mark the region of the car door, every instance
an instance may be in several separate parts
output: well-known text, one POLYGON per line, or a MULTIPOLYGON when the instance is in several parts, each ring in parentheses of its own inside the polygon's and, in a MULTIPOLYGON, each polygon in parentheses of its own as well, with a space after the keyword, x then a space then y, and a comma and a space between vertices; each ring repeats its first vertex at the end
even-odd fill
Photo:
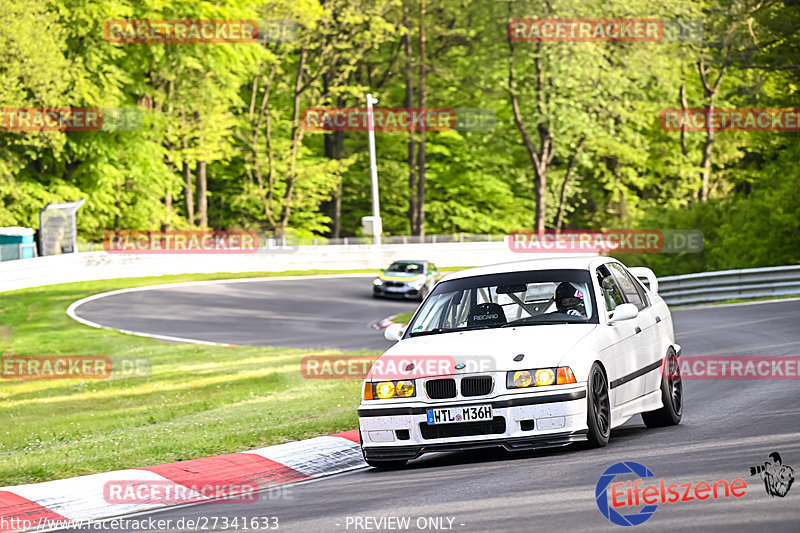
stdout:
POLYGON ((601 291, 603 303, 607 312, 605 329, 607 334, 607 355, 605 359, 611 366, 609 378, 612 405, 616 407, 644 395, 644 379, 636 379, 635 375, 645 358, 642 354, 641 338, 637 331, 639 327, 637 318, 616 323, 612 325, 608 323, 608 317, 612 315, 615 308, 622 303, 628 303, 617 281, 608 266, 604 264, 596 268, 596 275, 601 291))
POLYGON ((660 318, 656 318, 655 310, 641 285, 625 267, 618 263, 612 263, 608 266, 618 282, 626 302, 634 304, 640 312, 637 318, 638 327, 642 330, 638 333, 641 359, 639 372, 643 374, 641 379, 644 383, 643 394, 647 394, 660 386, 658 369, 661 361, 661 329, 659 325, 660 318))

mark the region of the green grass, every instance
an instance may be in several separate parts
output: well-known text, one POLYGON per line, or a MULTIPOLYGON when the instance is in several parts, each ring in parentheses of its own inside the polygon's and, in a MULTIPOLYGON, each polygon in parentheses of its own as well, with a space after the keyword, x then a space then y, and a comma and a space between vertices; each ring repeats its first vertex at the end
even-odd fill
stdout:
POLYGON ((131 377, 103 380, 0 380, 0 485, 13 485, 234 452, 356 428, 356 407, 359 401, 359 380, 313 380, 301 378, 299 360, 312 351, 256 347, 225 347, 171 343, 80 325, 64 314, 70 303, 86 296, 120 288, 198 280, 305 274, 342 273, 333 271, 166 276, 63 284, 0 293, 0 355, 93 355, 149 358, 152 373, 147 377, 131 377))
POLYGON ((800 297, 800 294, 796 295, 774 296, 759 298, 750 298, 730 299, 713 303, 713 305, 723 305, 728 304, 743 303, 763 301, 778 300, 796 298, 800 297))
POLYGON ((402 313, 392 316, 392 320, 397 323, 408 324, 408 323, 411 319, 413 315, 413 312, 410 312, 406 313, 402 313))

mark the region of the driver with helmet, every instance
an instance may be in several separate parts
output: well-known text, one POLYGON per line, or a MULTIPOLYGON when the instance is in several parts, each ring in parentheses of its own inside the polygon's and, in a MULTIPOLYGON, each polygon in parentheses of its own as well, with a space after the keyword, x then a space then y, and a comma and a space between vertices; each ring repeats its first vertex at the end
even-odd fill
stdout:
POLYGON ((568 282, 561 282, 557 287, 555 292, 554 299, 557 308, 559 312, 574 316, 586 318, 586 310, 582 293, 568 282))

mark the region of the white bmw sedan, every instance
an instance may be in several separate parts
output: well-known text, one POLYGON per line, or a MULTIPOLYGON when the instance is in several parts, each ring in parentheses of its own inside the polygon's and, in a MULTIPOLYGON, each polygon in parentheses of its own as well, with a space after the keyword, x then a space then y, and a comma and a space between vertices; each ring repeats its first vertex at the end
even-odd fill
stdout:
POLYGON ((387 339, 399 341, 377 360, 366 377, 358 411, 362 448, 366 462, 375 467, 396 468, 424 453, 496 446, 517 450, 566 445, 580 440, 595 446, 606 446, 612 429, 639 413, 648 427, 679 424, 682 413, 682 388, 677 366, 681 348, 675 342, 670 310, 657 292, 657 280, 651 269, 641 268, 628 269, 618 261, 603 256, 522 261, 469 269, 448 276, 438 283, 405 328, 396 324, 384 330, 387 339), (639 281, 638 276, 648 279, 648 288, 639 281))

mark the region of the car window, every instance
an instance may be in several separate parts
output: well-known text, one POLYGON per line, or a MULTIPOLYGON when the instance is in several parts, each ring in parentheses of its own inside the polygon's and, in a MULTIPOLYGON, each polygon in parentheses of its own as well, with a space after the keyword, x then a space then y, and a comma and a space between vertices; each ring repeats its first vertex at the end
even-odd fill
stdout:
POLYGON ((398 261, 391 264, 386 270, 386 272, 406 273, 419 274, 423 273, 423 264, 412 262, 402 262, 398 261))
POLYGON ((485 275, 440 282, 418 312, 409 327, 409 336, 473 329, 554 324, 597 323, 596 305, 591 287, 590 272, 581 270, 541 270, 485 275))
POLYGON ((641 299, 644 303, 644 307, 648 307, 650 304, 649 299, 647 293, 639 279, 634 276, 628 271, 626 270, 627 275, 630 277, 641 299))
POLYGON ((618 283, 626 302, 634 304, 640 312, 642 310, 647 306, 645 302, 637 289, 636 283, 631 278, 627 271, 620 265, 616 263, 610 263, 609 266, 611 272, 614 278, 618 283))
POLYGON ((609 270, 604 264, 597 269, 597 276, 608 312, 612 312, 617 306, 625 302, 622 291, 609 270))

